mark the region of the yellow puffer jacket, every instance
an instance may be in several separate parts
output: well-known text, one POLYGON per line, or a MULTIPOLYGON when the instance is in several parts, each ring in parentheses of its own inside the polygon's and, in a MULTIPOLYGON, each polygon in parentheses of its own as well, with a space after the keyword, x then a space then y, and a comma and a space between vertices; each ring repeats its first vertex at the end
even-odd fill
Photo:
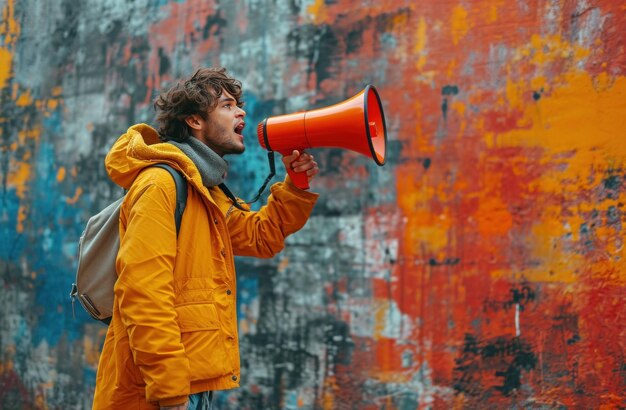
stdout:
POLYGON ((240 375, 236 306, 236 282, 233 255, 271 257, 284 248, 284 238, 304 226, 318 195, 297 189, 288 180, 273 185, 267 205, 257 212, 246 212, 232 207, 230 201, 218 187, 205 188, 195 165, 175 146, 160 142, 154 129, 143 123, 130 128, 114 145, 105 162, 108 173, 115 182, 128 191, 121 210, 120 225, 120 248, 117 260, 118 281, 115 286, 114 312, 105 340, 98 369, 93 409, 151 409, 185 402, 189 394, 210 390, 220 390, 238 387, 240 375), (162 161, 180 170, 188 181, 188 198, 177 241, 174 214, 176 193, 174 179, 163 169, 147 166, 162 161))

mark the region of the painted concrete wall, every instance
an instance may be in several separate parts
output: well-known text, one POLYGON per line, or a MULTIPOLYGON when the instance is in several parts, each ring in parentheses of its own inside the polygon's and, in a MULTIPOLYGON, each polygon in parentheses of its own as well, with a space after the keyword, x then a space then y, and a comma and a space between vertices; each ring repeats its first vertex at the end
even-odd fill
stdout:
POLYGON ((626 190, 626 9, 622 0, 271 0, 107 0, 0 0, 0 134, 1 138, 0 289, 0 409, 89 408, 104 329, 79 310, 74 320, 68 294, 76 263, 76 245, 87 217, 122 193, 107 180, 101 160, 114 140, 133 122, 153 122, 152 100, 162 86, 199 66, 224 65, 245 84, 248 119, 246 156, 232 159, 230 185, 239 195, 251 197, 266 175, 265 155, 255 140, 255 124, 265 116, 324 106, 346 99, 371 82, 377 86, 384 102, 389 134, 388 163, 383 169, 358 154, 331 149, 315 150, 323 171, 314 187, 322 196, 308 227, 289 239, 288 249, 272 260, 238 259, 243 388, 217 397, 219 409, 615 408, 626 406, 626 283, 624 242, 626 190))

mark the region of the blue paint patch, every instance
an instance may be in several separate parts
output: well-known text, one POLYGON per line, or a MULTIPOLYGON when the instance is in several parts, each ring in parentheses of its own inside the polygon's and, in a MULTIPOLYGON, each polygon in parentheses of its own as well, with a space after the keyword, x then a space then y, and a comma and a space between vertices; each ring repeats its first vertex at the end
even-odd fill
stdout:
POLYGON ((83 366, 83 378, 82 383, 87 386, 95 386, 96 380, 96 369, 87 366, 83 366))
POLYGON ((13 335, 13 341, 15 345, 23 344, 25 340, 28 340, 28 335, 30 334, 30 330, 26 321, 23 317, 19 317, 17 326, 13 335))
POLYGON ((148 7, 151 8, 160 8, 171 3, 183 3, 187 0, 150 0, 148 7))
POLYGON ((25 236, 17 231, 17 225, 20 200, 17 195, 15 188, 8 188, 3 197, 2 206, 2 211, 0 214, 0 238, 3 245, 0 248, 0 258, 5 261, 16 264, 19 259, 19 255, 23 255, 25 246, 25 236))
POLYGON ((56 135, 63 135, 63 125, 61 108, 60 107, 43 118, 42 124, 47 133, 50 133, 56 135))
MULTIPOLYGON (((246 148, 245 154, 233 156, 227 158, 230 164, 228 175, 226 183, 237 196, 247 201, 251 200, 256 194, 270 172, 267 153, 260 145, 258 141, 257 130, 258 123, 272 114, 275 105, 274 101, 260 101, 255 94, 244 92, 243 99, 245 103, 246 119, 246 127, 243 134, 246 148)), ((276 175, 269 184, 284 180, 286 172, 281 160, 281 155, 277 153, 275 157, 276 175)), ((269 192, 267 188, 261 199, 251 207, 257 211, 264 204, 269 192)))
POLYGON ((33 333, 33 342, 36 346, 44 339, 52 346, 56 345, 62 335, 66 334, 71 341, 82 338, 82 323, 91 320, 86 314, 79 314, 80 308, 76 309, 78 320, 72 320, 71 304, 68 296, 75 273, 67 268, 73 265, 74 257, 68 253, 75 248, 83 227, 76 217, 77 209, 65 201, 66 197, 61 191, 56 178, 57 170, 54 147, 49 143, 42 143, 38 146, 35 167, 36 173, 30 187, 30 212, 28 217, 29 233, 20 256, 26 256, 29 261, 29 267, 36 275, 34 282, 36 307, 34 315, 37 320, 33 333))
POLYGON ((259 284, 258 277, 242 276, 238 276, 237 281, 237 308, 238 322, 244 319, 242 306, 250 306, 258 297, 258 288, 259 284))
POLYGON ((292 410, 296 410, 299 408, 298 403, 298 396, 296 391, 292 390, 287 392, 286 391, 285 403, 286 409, 292 410))
POLYGON ((397 47, 398 41, 394 35, 390 33, 385 32, 380 35, 380 42, 384 49, 389 50, 395 50, 397 47))

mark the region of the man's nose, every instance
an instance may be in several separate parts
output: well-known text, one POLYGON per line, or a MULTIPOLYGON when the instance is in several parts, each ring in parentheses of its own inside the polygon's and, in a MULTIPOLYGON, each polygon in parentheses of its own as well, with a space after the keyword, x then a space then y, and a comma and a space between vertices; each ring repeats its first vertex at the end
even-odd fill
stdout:
POLYGON ((246 112, 242 109, 243 108, 237 107, 238 109, 237 116, 241 116, 242 118, 246 116, 246 112))

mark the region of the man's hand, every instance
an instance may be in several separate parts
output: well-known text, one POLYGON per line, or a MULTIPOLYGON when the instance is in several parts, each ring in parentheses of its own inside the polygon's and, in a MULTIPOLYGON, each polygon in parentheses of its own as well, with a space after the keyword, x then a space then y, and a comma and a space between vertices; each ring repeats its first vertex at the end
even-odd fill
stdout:
POLYGON ((286 169, 292 169, 297 172, 306 172, 309 183, 315 175, 319 173, 319 168, 312 155, 305 152, 300 153, 298 150, 293 150, 292 154, 287 156, 283 156, 282 159, 284 165, 286 169))
POLYGON ((171 406, 160 406, 160 410, 187 410, 189 402, 185 402, 185 403, 179 405, 171 406))

